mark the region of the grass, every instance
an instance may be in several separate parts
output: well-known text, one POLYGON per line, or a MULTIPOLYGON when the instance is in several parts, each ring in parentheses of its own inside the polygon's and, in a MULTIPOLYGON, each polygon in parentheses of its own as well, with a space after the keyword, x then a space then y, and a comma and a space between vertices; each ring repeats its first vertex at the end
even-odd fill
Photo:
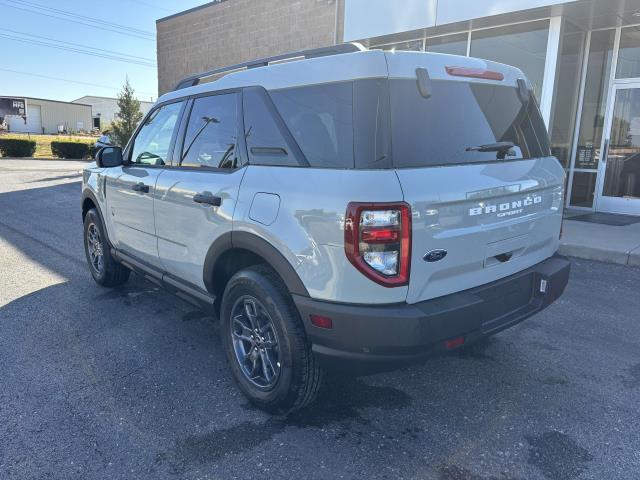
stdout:
POLYGON ((0 138, 30 139, 36 142, 36 151, 34 155, 35 158, 54 158, 51 149, 51 141, 77 141, 93 145, 99 136, 77 135, 42 135, 13 133, 0 133, 0 138))

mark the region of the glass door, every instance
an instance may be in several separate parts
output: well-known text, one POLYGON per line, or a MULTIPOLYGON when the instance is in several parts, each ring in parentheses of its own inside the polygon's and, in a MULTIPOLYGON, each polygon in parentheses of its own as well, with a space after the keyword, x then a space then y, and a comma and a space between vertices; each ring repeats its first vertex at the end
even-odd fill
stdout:
POLYGON ((599 175, 600 181, 597 209, 606 212, 638 215, 640 211, 640 81, 614 85, 612 95, 613 100, 610 106, 603 143, 603 152, 599 175))

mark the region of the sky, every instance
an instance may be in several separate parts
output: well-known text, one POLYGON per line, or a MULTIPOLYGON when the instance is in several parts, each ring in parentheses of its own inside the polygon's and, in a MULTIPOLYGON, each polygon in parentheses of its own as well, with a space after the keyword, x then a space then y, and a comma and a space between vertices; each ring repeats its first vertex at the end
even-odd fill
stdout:
POLYGON ((140 100, 157 100, 157 79, 155 25, 157 19, 209 2, 202 0, 55 0, 0 0, 0 96, 31 97, 69 101, 88 95, 115 97, 128 77, 140 100), (50 43, 66 49, 51 48, 50 43), (91 56, 77 50, 90 51, 91 56))

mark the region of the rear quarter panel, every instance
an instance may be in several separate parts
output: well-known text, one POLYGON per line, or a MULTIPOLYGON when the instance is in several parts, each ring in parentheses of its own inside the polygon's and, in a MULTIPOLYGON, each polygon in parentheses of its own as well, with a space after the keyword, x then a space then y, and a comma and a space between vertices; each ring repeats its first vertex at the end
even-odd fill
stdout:
POLYGON ((273 245, 294 267, 311 296, 316 299, 348 303, 380 304, 402 302, 406 299, 407 287, 387 288, 379 285, 364 276, 347 259, 344 250, 344 218, 348 202, 397 202, 403 200, 402 190, 393 170, 363 171, 307 168, 250 166, 243 180, 234 217, 234 231, 245 231, 263 238, 273 245), (263 194, 272 194, 280 197, 279 207, 275 220, 255 203, 270 197, 263 194), (259 222, 263 218, 269 218, 270 225, 259 222))

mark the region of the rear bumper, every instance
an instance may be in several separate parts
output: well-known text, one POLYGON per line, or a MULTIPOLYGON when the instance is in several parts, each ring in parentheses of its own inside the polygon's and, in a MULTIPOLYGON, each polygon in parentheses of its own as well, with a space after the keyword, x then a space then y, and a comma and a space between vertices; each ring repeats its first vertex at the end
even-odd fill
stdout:
POLYGON ((330 303, 295 295, 294 300, 299 310, 315 354, 325 367, 351 370, 357 373, 368 373, 393 369, 404 364, 418 362, 429 356, 446 350, 445 341, 464 336, 466 345, 510 327, 547 307, 562 294, 568 282, 570 265, 566 258, 556 255, 530 268, 494 282, 471 289, 415 304, 399 304, 374 306, 330 303), (333 329, 322 329, 311 324, 310 314, 323 315, 333 320, 333 329))

